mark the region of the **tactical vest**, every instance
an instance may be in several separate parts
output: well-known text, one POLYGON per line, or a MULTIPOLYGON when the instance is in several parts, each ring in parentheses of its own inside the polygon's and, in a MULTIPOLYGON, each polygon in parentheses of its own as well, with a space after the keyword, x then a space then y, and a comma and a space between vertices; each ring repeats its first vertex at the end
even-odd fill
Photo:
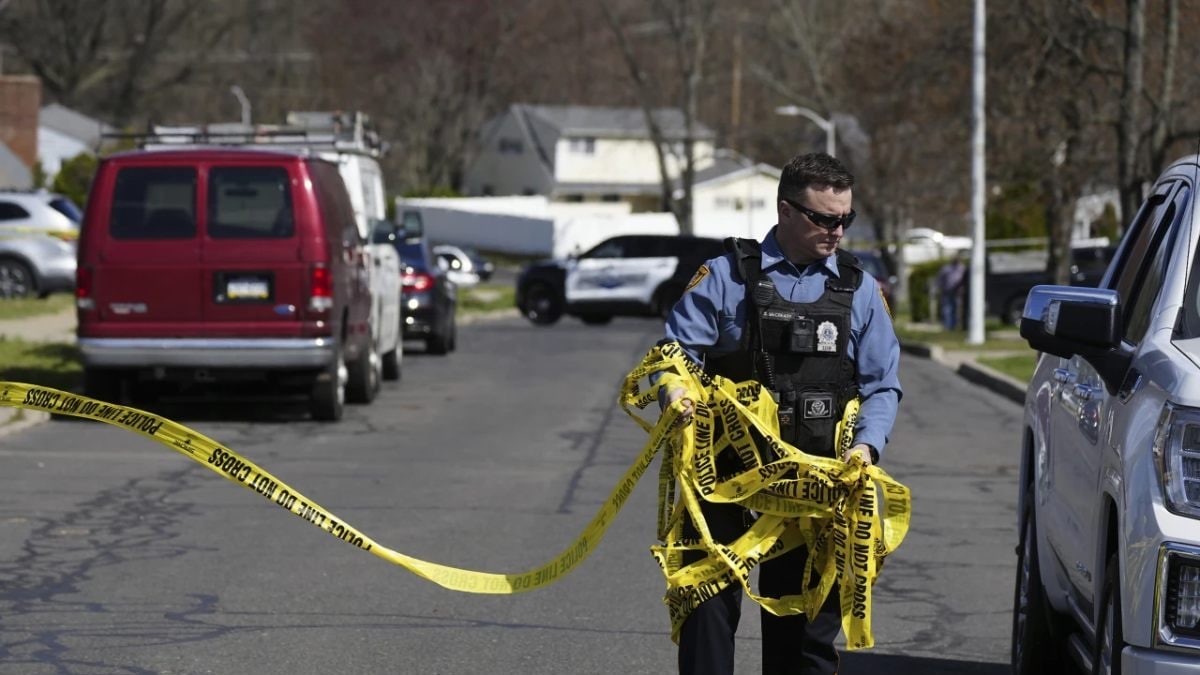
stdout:
POLYGON ((737 269, 745 284, 746 321, 739 350, 725 355, 708 355, 705 360, 705 371, 737 381, 758 380, 771 391, 778 404, 781 438, 808 454, 834 457, 834 431, 847 403, 858 395, 858 376, 856 364, 848 355, 853 294, 864 279, 861 264, 853 255, 837 250, 839 277, 827 279, 824 293, 813 303, 792 303, 780 296, 771 280, 762 270, 760 245, 756 240, 731 238, 725 241, 726 249, 733 253, 737 269))

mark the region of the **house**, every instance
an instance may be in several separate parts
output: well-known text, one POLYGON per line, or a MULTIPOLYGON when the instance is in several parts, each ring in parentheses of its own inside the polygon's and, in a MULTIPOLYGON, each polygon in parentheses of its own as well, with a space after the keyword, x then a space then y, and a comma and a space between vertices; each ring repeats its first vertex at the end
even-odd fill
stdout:
MULTIPOLYGON (((735 236, 760 239, 777 223, 776 196, 781 171, 773 166, 755 162, 731 150, 717 149, 707 166, 696 173, 693 183, 693 230, 697 236, 729 237, 735 236)), ((675 199, 682 197, 682 183, 676 179, 674 186, 675 199)))
POLYGON ((31 171, 24 163, 4 142, 0 140, 0 189, 17 189, 24 190, 33 187, 33 180, 31 171))
MULTIPOLYGON (((507 111, 485 124, 480 133, 481 151, 464 176, 464 191, 471 196, 513 195, 541 195, 558 202, 628 202, 635 213, 661 211, 661 178, 656 151, 641 108, 625 108, 513 104, 507 111)), ((652 114, 674 151, 667 154, 668 174, 673 178, 679 176, 685 130, 683 114, 677 109, 655 109, 652 114)), ((694 123, 696 170, 702 170, 712 163, 714 134, 707 126, 694 123)))
POLYGON ((60 170, 62 163, 82 153, 95 153, 99 147, 103 134, 110 133, 113 129, 109 125, 56 103, 42 107, 39 113, 37 134, 38 144, 38 159, 45 174, 49 177, 55 176, 60 170))
POLYGON ((26 189, 32 186, 32 168, 37 158, 37 125, 38 111, 41 104, 41 83, 37 77, 25 75, 1 75, 0 80, 0 187, 26 189))

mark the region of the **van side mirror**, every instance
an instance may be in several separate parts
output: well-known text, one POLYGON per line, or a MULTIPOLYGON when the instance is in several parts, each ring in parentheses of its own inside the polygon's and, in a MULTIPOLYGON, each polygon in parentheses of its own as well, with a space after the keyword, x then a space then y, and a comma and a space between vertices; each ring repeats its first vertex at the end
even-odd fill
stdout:
POLYGON ((388 244, 395 243, 396 239, 396 225, 386 220, 372 220, 371 243, 376 244, 388 244))

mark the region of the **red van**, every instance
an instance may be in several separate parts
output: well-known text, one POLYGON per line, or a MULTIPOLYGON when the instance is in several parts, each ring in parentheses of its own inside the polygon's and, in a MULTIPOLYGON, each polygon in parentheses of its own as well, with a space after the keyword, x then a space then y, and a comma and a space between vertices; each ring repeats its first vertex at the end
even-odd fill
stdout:
POLYGON ((78 339, 84 366, 85 392, 98 399, 117 400, 127 393, 143 398, 166 383, 187 387, 224 382, 264 382, 279 392, 308 393, 314 419, 335 421, 342 416, 344 401, 370 402, 380 385, 370 354, 368 262, 346 189, 335 164, 309 156, 271 151, 213 148, 122 153, 102 159, 93 182, 80 237, 77 279, 78 339))

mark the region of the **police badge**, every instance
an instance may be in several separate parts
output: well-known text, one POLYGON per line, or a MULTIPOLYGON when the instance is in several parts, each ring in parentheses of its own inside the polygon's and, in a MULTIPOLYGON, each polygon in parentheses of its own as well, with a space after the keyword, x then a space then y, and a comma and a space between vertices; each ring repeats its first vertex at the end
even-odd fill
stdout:
POLYGON ((817 352, 837 352, 837 339, 838 333, 837 328, 833 322, 829 321, 824 321, 817 327, 817 352))

